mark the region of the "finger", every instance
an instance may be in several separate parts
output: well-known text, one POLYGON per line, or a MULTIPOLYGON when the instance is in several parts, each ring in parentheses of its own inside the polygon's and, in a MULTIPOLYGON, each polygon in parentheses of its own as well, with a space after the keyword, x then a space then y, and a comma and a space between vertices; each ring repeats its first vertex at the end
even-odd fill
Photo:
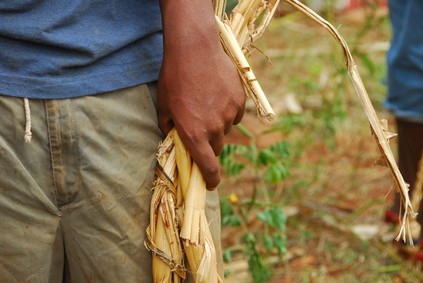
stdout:
POLYGON ((239 112, 238 113, 233 122, 233 125, 236 125, 240 123, 244 115, 244 110, 243 110, 239 112))
POLYGON ((215 155, 216 156, 220 155, 221 151, 223 150, 224 144, 224 136, 222 135, 215 135, 210 141, 210 145, 212 148, 215 155))
POLYGON ((212 148, 208 142, 202 142, 204 143, 194 145, 194 147, 190 147, 189 142, 186 146, 193 160, 199 168, 206 183, 206 188, 209 190, 214 190, 220 182, 221 179, 220 174, 220 167, 214 152, 212 148))
POLYGON ((233 122, 233 125, 236 125, 241 122, 242 119, 244 115, 245 111, 245 101, 241 109, 239 109, 239 110, 236 117, 235 118, 233 122))

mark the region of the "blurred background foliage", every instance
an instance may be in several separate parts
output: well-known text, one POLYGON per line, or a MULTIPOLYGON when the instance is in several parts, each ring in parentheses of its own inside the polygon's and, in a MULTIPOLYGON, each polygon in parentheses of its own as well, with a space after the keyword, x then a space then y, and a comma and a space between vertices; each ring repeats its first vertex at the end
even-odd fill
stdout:
MULTIPOLYGON (((271 125, 262 125, 255 116, 254 107, 248 102, 246 115, 240 125, 233 128, 227 138, 227 144, 219 158, 224 176, 219 192, 221 196, 222 234, 225 264, 226 282, 421 282, 423 277, 418 266, 397 254, 396 246, 391 243, 397 231, 383 223, 384 212, 395 192, 388 169, 374 165, 379 154, 362 107, 348 76, 341 48, 324 29, 282 1, 276 16, 262 38, 257 43, 250 57, 250 63, 278 116, 278 121, 271 125)), ((386 90, 384 80, 386 73, 385 57, 390 38, 390 26, 385 1, 318 1, 304 0, 337 28, 349 45, 368 93, 380 118, 388 119, 391 130, 395 131, 394 121, 382 106, 386 90)), ((228 11, 236 4, 236 0, 228 0, 228 11)), ((391 146, 395 154, 395 142, 391 146)))

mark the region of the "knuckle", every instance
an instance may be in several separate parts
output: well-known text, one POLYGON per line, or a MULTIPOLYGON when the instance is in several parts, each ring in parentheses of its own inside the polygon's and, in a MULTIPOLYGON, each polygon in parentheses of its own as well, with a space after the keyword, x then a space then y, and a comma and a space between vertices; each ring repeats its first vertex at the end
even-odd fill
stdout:
POLYGON ((210 181, 213 180, 219 180, 220 178, 219 176, 220 172, 220 168, 217 166, 213 164, 208 163, 204 168, 204 173, 208 178, 210 181))
POLYGON ((213 189, 217 187, 219 185, 220 181, 220 177, 218 177, 216 178, 211 180, 207 182, 206 183, 208 189, 213 189))
POLYGON ((220 155, 221 151, 222 153, 223 147, 223 143, 218 143, 220 144, 213 145, 212 148, 215 155, 216 156, 220 155))
POLYGON ((220 137, 224 131, 224 127, 225 128, 223 125, 227 123, 215 123, 211 125, 210 125, 208 129, 208 132, 210 136, 210 139, 215 139, 220 137))
POLYGON ((201 143, 205 140, 205 136, 204 131, 201 130, 196 127, 194 127, 184 133, 188 141, 193 144, 197 144, 201 143))
MULTIPOLYGON (((232 125, 235 125, 236 123, 234 120, 232 123, 228 123, 226 127, 225 128, 224 135, 226 135, 231 131, 232 127, 232 125)), ((222 137, 222 141, 223 143, 223 139, 222 137)))

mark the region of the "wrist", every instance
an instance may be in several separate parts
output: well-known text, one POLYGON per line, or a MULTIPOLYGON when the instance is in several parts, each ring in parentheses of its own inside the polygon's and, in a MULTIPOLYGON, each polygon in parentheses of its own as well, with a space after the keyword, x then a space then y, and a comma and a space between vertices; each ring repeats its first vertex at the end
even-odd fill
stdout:
POLYGON ((212 1, 208 0, 193 0, 189 1, 161 0, 162 21, 163 25, 164 43, 165 53, 176 50, 186 49, 190 51, 194 51, 198 48, 204 48, 212 52, 221 48, 218 30, 215 20, 212 1))

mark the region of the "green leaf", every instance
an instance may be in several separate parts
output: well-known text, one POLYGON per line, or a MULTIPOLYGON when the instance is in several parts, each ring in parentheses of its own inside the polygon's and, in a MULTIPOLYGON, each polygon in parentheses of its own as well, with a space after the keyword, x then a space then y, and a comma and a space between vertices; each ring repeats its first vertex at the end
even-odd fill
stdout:
POLYGON ((245 168, 245 165, 234 160, 230 159, 226 159, 223 163, 223 166, 226 174, 230 176, 234 176, 239 175, 241 171, 245 168))
POLYGON ((279 142, 270 146, 271 151, 275 153, 278 158, 287 158, 289 155, 288 144, 286 141, 283 141, 279 142))
POLYGON ((232 259, 232 253, 231 249, 227 249, 225 251, 224 249, 223 255, 223 259, 225 263, 226 261, 226 263, 231 261, 232 259))
POLYGON ((248 260, 249 272, 251 273, 254 282, 259 283, 265 282, 269 280, 271 275, 270 268, 265 262, 263 258, 260 254, 257 249, 256 241, 256 237, 251 233, 246 233, 243 238, 245 245, 244 249, 244 253, 248 260))
POLYGON ((278 163, 273 164, 266 170, 265 175, 264 177, 267 182, 275 184, 283 180, 288 176, 289 176, 289 172, 288 170, 282 163, 278 162, 278 163))
POLYGON ((286 217, 281 208, 272 208, 259 213, 257 217, 265 223, 272 227, 277 229, 281 231, 285 231, 286 219, 286 217))
POLYGON ((219 157, 219 160, 226 174, 230 176, 235 176, 239 174, 245 168, 244 164, 235 160, 236 155, 245 154, 247 151, 247 147, 242 145, 230 144, 226 145, 225 145, 219 157))
POLYGON ((267 252, 270 252, 273 247, 273 241, 272 237, 268 235, 264 235, 263 240, 263 244, 267 252))
POLYGON ((222 226, 230 226, 237 227, 241 225, 241 221, 237 215, 234 212, 231 205, 230 201, 227 199, 222 199, 220 204, 221 218, 221 222, 222 226))
POLYGON ((230 215, 232 216, 227 216, 223 221, 224 224, 227 225, 234 227, 237 227, 241 225, 241 221, 238 216, 234 215, 230 215))
POLYGON ((286 253, 287 252, 287 248, 286 237, 284 234, 275 234, 273 238, 273 246, 277 249, 279 256, 286 253))
POLYGON ((232 215, 234 213, 230 202, 227 198, 221 198, 220 204, 220 208, 221 216, 223 217, 228 215, 232 215))
POLYGON ((260 150, 258 154, 257 162, 259 165, 263 165, 272 164, 277 162, 277 159, 274 154, 269 148, 265 148, 265 149, 260 150))

